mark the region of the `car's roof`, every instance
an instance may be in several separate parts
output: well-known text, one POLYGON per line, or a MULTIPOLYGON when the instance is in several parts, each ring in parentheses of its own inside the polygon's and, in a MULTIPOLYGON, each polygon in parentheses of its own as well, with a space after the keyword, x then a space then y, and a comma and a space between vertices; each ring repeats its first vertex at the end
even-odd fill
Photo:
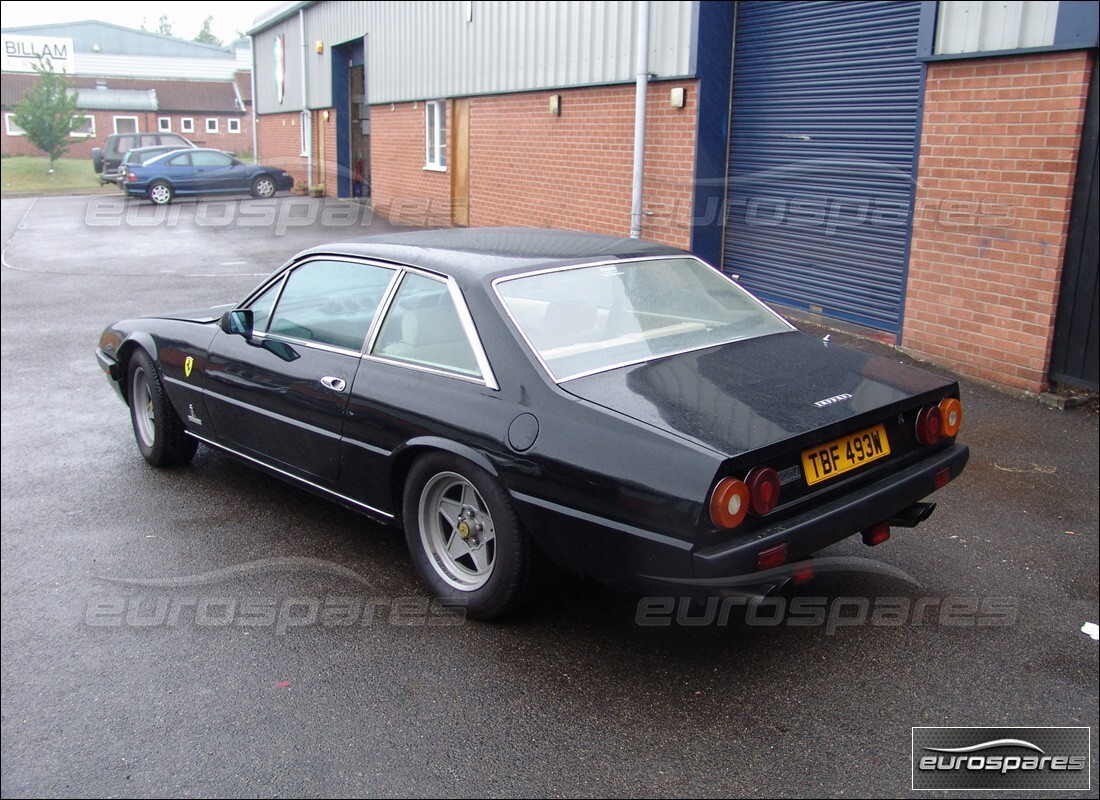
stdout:
POLYGON ((356 241, 323 245, 308 250, 301 255, 340 254, 372 258, 420 267, 450 275, 461 281, 475 280, 543 268, 647 256, 684 255, 684 251, 665 245, 643 240, 581 232, 552 229, 495 227, 491 228, 457 228, 406 232, 368 237, 356 241))

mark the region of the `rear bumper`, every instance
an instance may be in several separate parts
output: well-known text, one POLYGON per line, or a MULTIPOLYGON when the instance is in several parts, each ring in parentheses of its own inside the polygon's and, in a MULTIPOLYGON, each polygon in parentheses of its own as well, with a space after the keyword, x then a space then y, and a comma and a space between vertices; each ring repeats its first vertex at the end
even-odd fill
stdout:
POLYGON ((804 559, 819 550, 892 517, 935 491, 935 475, 945 468, 949 468, 951 481, 961 473, 970 455, 966 445, 955 444, 921 461, 865 487, 808 510, 802 514, 760 529, 741 539, 697 551, 693 555, 695 578, 708 581, 746 575, 756 571, 758 554, 764 550, 786 543, 788 563, 804 559))

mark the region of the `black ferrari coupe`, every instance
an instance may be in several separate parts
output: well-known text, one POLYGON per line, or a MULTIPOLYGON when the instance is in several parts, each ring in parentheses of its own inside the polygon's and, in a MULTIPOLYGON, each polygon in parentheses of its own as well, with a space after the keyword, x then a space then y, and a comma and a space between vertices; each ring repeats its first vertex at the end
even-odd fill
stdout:
POLYGON ((955 441, 962 415, 957 383, 899 363, 804 335, 724 274, 686 252, 658 244, 582 233, 531 229, 464 229, 396 234, 310 249, 292 259, 236 305, 121 321, 104 330, 96 357, 129 409, 139 450, 158 468, 187 463, 200 442, 386 522, 403 526, 415 565, 434 594, 482 619, 512 611, 525 594, 536 549, 570 569, 622 588, 695 595, 768 582, 821 549, 857 532, 871 545, 889 538, 890 526, 915 526, 933 511, 924 498, 962 473, 969 449, 955 441))

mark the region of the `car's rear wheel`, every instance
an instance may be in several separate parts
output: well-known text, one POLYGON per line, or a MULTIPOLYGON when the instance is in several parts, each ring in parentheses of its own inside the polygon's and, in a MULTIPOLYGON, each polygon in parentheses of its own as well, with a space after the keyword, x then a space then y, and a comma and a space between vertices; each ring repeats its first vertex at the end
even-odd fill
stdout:
POLYGON ((275 181, 269 176, 262 175, 255 178, 252 183, 251 190, 252 197, 260 198, 269 198, 275 195, 277 189, 275 181))
POLYGON ((515 610, 524 593, 530 572, 531 543, 516 515, 506 492, 492 476, 469 461, 448 453, 437 452, 424 456, 414 464, 405 487, 403 507, 407 543, 414 563, 433 594, 450 604, 464 608, 467 616, 483 619, 498 617, 515 610))
POLYGON ((159 467, 175 466, 189 462, 196 453, 197 441, 186 434, 184 426, 169 401, 152 358, 143 350, 137 350, 130 359, 128 377, 128 397, 134 433, 140 452, 149 463, 159 467))
POLYGON ((174 193, 171 185, 164 181, 156 181, 148 188, 148 197, 154 204, 161 205, 166 205, 170 203, 174 197, 174 193))

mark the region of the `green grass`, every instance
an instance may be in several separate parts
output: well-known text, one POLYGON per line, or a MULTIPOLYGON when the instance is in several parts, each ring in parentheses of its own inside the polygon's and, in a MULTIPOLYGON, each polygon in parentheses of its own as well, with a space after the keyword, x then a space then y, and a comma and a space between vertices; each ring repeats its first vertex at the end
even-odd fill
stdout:
POLYGON ((53 174, 48 173, 49 166, 47 157, 14 156, 0 159, 0 170, 2 181, 0 192, 5 195, 12 194, 32 195, 39 194, 67 194, 72 193, 87 194, 119 192, 116 187, 108 186, 101 189, 90 158, 64 158, 55 162, 53 174))

